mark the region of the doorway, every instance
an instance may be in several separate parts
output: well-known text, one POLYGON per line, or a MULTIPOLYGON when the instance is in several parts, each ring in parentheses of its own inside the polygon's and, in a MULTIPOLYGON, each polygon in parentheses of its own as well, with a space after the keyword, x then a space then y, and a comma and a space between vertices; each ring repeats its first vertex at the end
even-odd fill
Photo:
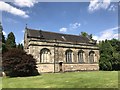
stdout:
POLYGON ((60 62, 59 65, 59 72, 62 72, 62 63, 64 62, 60 62))

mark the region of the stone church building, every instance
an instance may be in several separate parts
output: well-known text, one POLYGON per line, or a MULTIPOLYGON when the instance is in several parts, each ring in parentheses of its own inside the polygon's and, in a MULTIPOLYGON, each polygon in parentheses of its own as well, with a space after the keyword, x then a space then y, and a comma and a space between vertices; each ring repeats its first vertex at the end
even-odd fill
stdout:
POLYGON ((56 72, 77 71, 94 70, 99 70, 99 49, 96 45, 96 41, 92 40, 88 37, 86 37, 79 35, 73 35, 58 33, 45 31, 41 30, 37 30, 26 28, 24 36, 24 49, 28 54, 32 54, 35 59, 37 60, 37 65, 39 73, 40 72, 56 72))

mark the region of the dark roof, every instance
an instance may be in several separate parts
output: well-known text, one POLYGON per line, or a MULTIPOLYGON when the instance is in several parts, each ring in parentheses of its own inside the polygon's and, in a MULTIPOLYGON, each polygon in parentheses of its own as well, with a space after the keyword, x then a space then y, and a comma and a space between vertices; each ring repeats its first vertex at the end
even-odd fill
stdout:
POLYGON ((50 40, 56 40, 68 42, 73 42, 86 43, 90 43, 90 39, 86 37, 79 35, 75 35, 65 34, 59 33, 51 32, 40 30, 28 29, 27 27, 27 36, 32 38, 36 38, 50 40))

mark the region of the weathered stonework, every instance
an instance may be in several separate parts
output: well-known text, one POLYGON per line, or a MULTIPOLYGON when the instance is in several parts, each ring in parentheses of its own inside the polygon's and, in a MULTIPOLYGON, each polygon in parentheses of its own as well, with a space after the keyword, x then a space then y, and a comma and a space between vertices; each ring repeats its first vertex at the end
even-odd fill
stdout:
POLYGON ((26 30, 24 38, 24 49, 28 54, 32 54, 35 59, 37 60, 37 64, 38 70, 40 73, 43 72, 55 72, 64 71, 62 72, 68 71, 72 71, 95 70, 99 70, 99 64, 98 66, 99 60, 99 49, 94 43, 76 42, 72 42, 57 40, 55 38, 55 40, 36 38, 28 36, 28 34, 31 32, 28 32, 29 30, 30 29, 26 30), (67 50, 71 50, 73 52, 69 55, 71 55, 71 62, 67 62, 66 59, 67 58, 66 53, 67 50), (79 62, 79 60, 78 55, 79 51, 83 51, 82 58, 83 58, 83 62, 79 62), (90 52, 93 52, 92 58, 93 56, 93 62, 90 61, 90 52), (42 52, 44 48, 45 49, 48 50, 43 52, 42 52), (46 62, 42 62, 42 60, 46 60, 46 62))

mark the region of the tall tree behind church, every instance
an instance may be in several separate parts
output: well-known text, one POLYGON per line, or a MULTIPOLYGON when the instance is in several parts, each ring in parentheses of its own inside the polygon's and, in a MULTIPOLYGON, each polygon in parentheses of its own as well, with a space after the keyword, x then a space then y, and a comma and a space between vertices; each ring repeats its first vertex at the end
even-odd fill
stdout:
POLYGON ((3 28, 1 24, 1 21, 0 23, 0 40, 2 40, 2 43, 5 43, 5 38, 3 34, 3 28))
POLYGON ((10 32, 7 37, 6 44, 7 48, 16 48, 15 35, 14 36, 13 32, 10 32))
POLYGON ((17 46, 18 49, 22 49, 23 51, 23 44, 20 44, 20 42, 17 46))
MULTIPOLYGON (((3 54, 6 50, 7 52, 7 49, 5 43, 6 42, 5 37, 3 33, 3 28, 1 22, 0 23, 0 41, 2 45, 2 52, 3 54)), ((0 46, 0 48, 1 48, 1 47, 0 46)))

